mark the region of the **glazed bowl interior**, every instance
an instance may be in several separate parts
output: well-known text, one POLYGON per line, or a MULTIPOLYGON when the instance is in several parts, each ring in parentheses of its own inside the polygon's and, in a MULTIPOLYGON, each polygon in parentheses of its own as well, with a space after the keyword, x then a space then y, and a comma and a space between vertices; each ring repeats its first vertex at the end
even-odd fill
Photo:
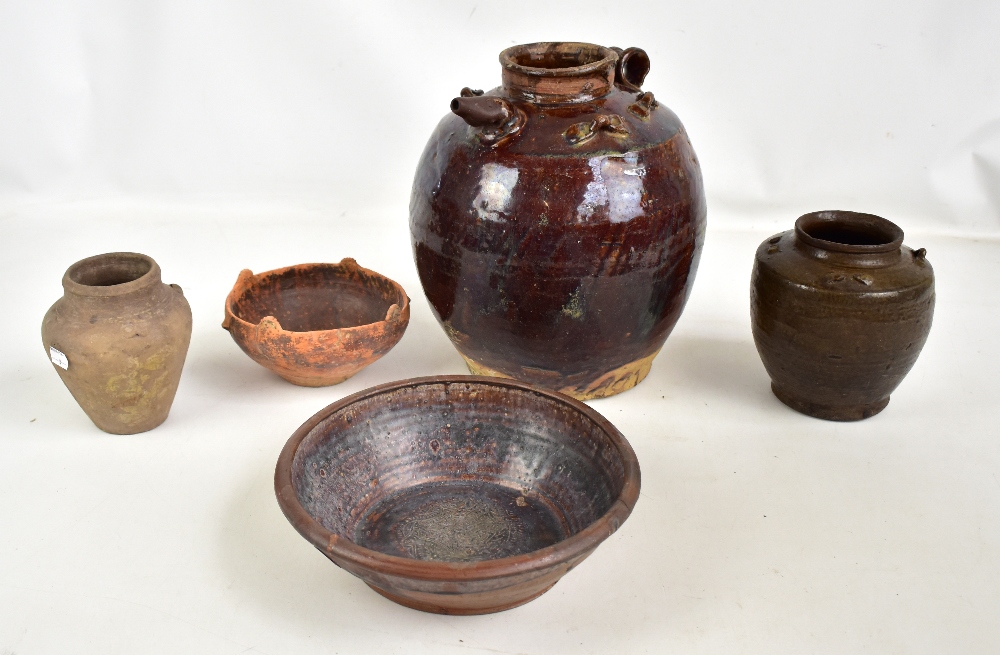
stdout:
MULTIPOLYGON (((524 554, 562 542, 599 520, 625 493, 630 508, 638 493, 638 463, 624 439, 605 421, 603 426, 560 397, 516 383, 497 383, 484 378, 453 378, 447 382, 398 383, 339 407, 308 430, 295 451, 291 466, 292 487, 302 510, 326 532, 381 555, 437 562, 480 562, 524 554)), ((325 533, 313 539, 325 544, 325 533)))
POLYGON ((232 312, 238 318, 251 324, 256 324, 269 315, 275 317, 284 330, 296 332, 322 331, 362 326, 383 321, 392 305, 402 306, 404 302, 403 294, 386 278, 356 269, 352 271, 340 265, 328 264, 317 264, 292 267, 257 277, 232 304, 232 312))
POLYGON ((82 286, 97 287, 115 286, 132 282, 141 278, 152 270, 153 264, 152 259, 137 253, 111 253, 87 258, 77 263, 67 271, 67 276, 71 282, 82 286))

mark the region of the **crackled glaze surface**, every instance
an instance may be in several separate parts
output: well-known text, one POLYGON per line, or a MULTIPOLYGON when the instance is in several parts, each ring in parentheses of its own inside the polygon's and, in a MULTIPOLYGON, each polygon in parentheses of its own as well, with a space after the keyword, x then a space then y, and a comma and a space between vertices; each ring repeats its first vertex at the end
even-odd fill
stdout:
POLYGON ((457 480, 428 483, 404 490, 378 502, 361 521, 355 531, 355 543, 389 554, 416 559, 440 561, 478 561, 502 558, 534 551, 562 540, 567 535, 557 510, 521 491, 498 484, 457 480))
POLYGON ((525 55, 519 61, 548 68, 506 66, 504 86, 477 97, 468 92, 452 105, 470 120, 489 121, 489 113, 510 115, 511 134, 504 137, 503 128, 474 127, 454 113, 442 119, 420 159, 412 192, 410 224, 415 258, 424 290, 438 319, 474 373, 514 377, 585 399, 618 393, 640 382, 680 315, 690 291, 704 237, 706 209, 699 164, 679 118, 632 82, 614 76, 615 52, 580 43, 581 56, 571 49, 548 61, 537 43, 534 63, 525 55), (573 76, 549 77, 581 62, 592 79, 582 86, 573 76), (560 84, 570 84, 568 93, 553 100, 542 93, 559 93, 560 84), (607 62, 594 60, 610 52, 607 62))

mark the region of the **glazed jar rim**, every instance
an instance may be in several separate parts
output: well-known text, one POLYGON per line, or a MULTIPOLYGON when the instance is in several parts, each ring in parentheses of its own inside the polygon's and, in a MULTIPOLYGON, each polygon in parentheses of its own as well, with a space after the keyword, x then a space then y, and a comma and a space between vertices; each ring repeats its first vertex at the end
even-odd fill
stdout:
POLYGON ((515 71, 525 75, 541 77, 571 77, 584 75, 599 71, 615 64, 619 55, 611 48, 590 43, 580 42, 557 42, 537 42, 512 46, 502 51, 499 56, 500 62, 503 68, 510 71, 515 71), (558 47, 576 47, 592 49, 603 56, 599 59, 577 66, 552 68, 528 66, 518 63, 515 59, 516 55, 551 49, 558 47))
POLYGON ((795 221, 795 232, 797 239, 809 246, 829 251, 856 254, 886 253, 900 250, 905 235, 901 228, 894 223, 878 215, 842 210, 825 210, 804 214, 795 221), (832 229, 845 233, 868 237, 867 243, 851 243, 815 235, 818 231, 823 236, 824 230, 832 229))
POLYGON ((129 252, 114 252, 96 255, 80 260, 69 267, 63 277, 62 283, 65 291, 74 295, 96 297, 115 297, 125 295, 151 286, 161 282, 161 273, 158 264, 150 257, 141 253, 129 252), (110 284, 89 284, 78 281, 79 275, 89 267, 95 267, 101 264, 111 264, 115 262, 127 261, 133 263, 145 264, 148 268, 139 276, 123 282, 110 284))

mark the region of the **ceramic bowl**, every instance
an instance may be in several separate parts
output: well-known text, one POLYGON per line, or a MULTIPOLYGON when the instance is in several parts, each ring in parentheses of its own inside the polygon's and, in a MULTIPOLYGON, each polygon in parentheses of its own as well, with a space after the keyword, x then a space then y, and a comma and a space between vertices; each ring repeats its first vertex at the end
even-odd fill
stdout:
POLYGON ((402 337, 409 320, 409 299, 399 284, 373 271, 361 267, 348 257, 337 264, 302 264, 256 274, 244 269, 226 300, 224 326, 243 351, 255 361, 292 383, 305 386, 325 386, 340 383, 386 354, 402 337))
POLYGON ((538 597, 585 558, 629 516, 640 492, 640 469, 633 450, 616 428, 596 411, 567 396, 508 379, 467 376, 442 376, 399 381, 367 389, 326 407, 299 428, 284 447, 276 467, 275 488, 279 504, 291 524, 330 560, 358 577, 383 596, 411 608, 445 614, 483 614, 515 607, 538 597))

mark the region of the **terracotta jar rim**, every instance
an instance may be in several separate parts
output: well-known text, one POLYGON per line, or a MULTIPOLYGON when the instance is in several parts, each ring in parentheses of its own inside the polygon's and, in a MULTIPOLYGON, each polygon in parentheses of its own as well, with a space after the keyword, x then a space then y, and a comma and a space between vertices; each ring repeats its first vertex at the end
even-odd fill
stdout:
POLYGON ((828 210, 809 213, 801 216, 795 221, 795 232, 798 240, 812 247, 828 251, 857 254, 887 253, 900 250, 905 233, 896 224, 882 217, 871 214, 840 210, 828 210))
POLYGON ((150 257, 141 253, 127 252, 115 252, 97 255, 80 260, 69 267, 63 277, 62 283, 65 291, 73 295, 105 298, 123 296, 161 283, 161 273, 158 264, 150 257))
POLYGON ((514 97, 533 102, 548 103, 573 103, 586 102, 605 95, 611 91, 615 77, 615 67, 619 56, 615 50, 594 44, 578 42, 540 42, 513 46, 502 51, 499 57, 502 68, 503 87, 514 97))
POLYGON ((610 48, 594 44, 579 42, 538 42, 509 47, 500 53, 500 62, 504 69, 515 71, 528 75, 543 77, 567 77, 578 76, 602 70, 608 66, 613 66, 619 55, 610 48), (518 58, 540 56, 546 53, 569 53, 574 49, 581 53, 588 51, 601 57, 576 66, 531 66, 519 63, 518 58))

